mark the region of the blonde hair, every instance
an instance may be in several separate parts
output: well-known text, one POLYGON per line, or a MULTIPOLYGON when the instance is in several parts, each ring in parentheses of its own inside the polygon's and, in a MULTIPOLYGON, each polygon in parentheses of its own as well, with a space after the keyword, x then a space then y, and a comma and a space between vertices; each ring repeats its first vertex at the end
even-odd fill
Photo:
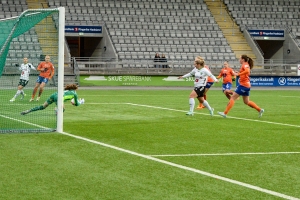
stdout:
POLYGON ((197 60, 196 59, 196 64, 200 64, 200 66, 204 67, 205 63, 205 61, 203 59, 199 60, 201 59, 197 60))
POLYGON ((204 62, 204 58, 200 57, 202 56, 198 56, 197 55, 196 60, 203 60, 204 62))

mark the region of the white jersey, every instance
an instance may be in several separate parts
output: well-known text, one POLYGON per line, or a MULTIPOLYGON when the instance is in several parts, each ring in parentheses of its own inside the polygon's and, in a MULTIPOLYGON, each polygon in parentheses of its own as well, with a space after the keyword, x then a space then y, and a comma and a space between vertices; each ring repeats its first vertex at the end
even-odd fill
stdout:
POLYGON ((209 70, 204 67, 200 69, 198 69, 195 67, 191 72, 183 76, 183 78, 188 78, 186 77, 194 76, 195 78, 194 83, 194 87, 197 87, 206 86, 207 80, 208 80, 208 76, 214 79, 214 81, 217 81, 216 77, 213 75, 212 74, 209 70))
POLYGON ((27 80, 28 82, 29 78, 30 72, 31 69, 36 70, 36 68, 30 63, 24 64, 23 62, 19 68, 19 69, 21 72, 20 79, 27 80))

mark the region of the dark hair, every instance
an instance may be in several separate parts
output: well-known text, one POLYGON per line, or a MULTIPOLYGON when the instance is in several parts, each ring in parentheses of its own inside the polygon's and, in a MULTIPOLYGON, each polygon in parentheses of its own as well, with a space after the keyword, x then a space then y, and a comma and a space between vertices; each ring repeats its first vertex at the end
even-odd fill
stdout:
POLYGON ((241 55, 241 57, 244 61, 248 63, 250 67, 250 69, 252 69, 254 64, 253 63, 253 59, 251 58, 246 55, 241 55))
POLYGON ((79 87, 75 84, 69 84, 65 86, 64 90, 77 90, 78 88, 79 87))

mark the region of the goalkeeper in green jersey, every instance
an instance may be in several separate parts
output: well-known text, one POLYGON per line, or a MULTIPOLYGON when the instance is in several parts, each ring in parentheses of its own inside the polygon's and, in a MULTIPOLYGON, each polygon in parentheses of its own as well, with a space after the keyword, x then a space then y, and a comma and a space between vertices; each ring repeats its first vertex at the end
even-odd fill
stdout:
MULTIPOLYGON (((84 99, 79 99, 77 94, 76 91, 78 88, 79 87, 75 84, 68 84, 70 85, 66 85, 64 89, 64 93, 63 98, 64 102, 70 100, 74 99, 74 103, 72 100, 72 104, 76 106, 80 106, 79 105, 84 103, 84 99)), ((51 104, 55 102, 56 105, 57 103, 57 101, 58 95, 56 91, 55 93, 51 94, 49 98, 45 101, 43 105, 34 107, 34 108, 21 112, 21 115, 24 115, 34 111, 43 110, 49 106, 51 104)))

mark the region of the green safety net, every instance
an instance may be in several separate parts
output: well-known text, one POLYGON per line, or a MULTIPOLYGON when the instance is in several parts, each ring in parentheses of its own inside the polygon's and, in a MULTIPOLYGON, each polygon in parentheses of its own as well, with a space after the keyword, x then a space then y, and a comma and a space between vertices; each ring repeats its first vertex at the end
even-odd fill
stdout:
POLYGON ((36 9, 34 10, 28 10, 23 12, 20 16, 13 18, 0 20, 0 48, 1 46, 0 55, 1 55, 0 60, 0 77, 1 77, 5 64, 9 49, 12 39, 17 37, 28 31, 38 23, 54 12, 58 12, 58 10, 57 9, 45 10, 40 9, 36 9))

